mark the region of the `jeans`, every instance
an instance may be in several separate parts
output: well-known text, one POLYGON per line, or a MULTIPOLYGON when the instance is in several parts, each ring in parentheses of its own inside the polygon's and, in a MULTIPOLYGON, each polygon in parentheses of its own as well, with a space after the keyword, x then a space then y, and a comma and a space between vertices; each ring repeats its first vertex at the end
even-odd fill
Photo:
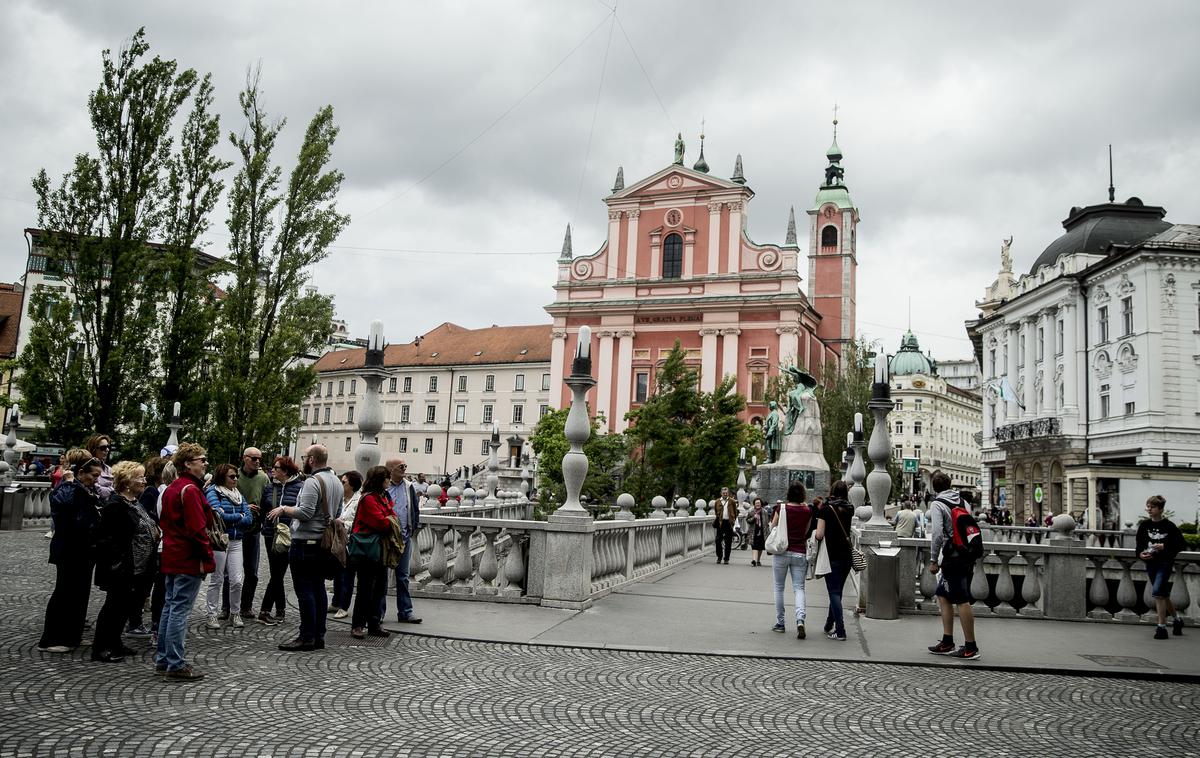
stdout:
MULTIPOLYGON (((334 585, 332 606, 344 610, 350 610, 350 605, 354 592, 357 569, 348 564, 345 569, 334 577, 334 585)), ((384 594, 386 594, 386 569, 384 575, 384 594)))
POLYGON ((197 575, 179 574, 170 574, 165 576, 165 600, 159 626, 159 636, 155 659, 157 666, 165 666, 168 671, 178 671, 186 665, 185 654, 185 645, 188 617, 199 592, 203 577, 197 575))
POLYGON ((830 573, 824 576, 829 600, 829 610, 825 626, 834 630, 839 637, 846 637, 842 605, 843 588, 851 567, 850 559, 840 560, 830 560, 830 573))
POLYGON ((38 647, 64 646, 74 648, 80 646, 92 584, 93 564, 89 561, 79 562, 63 562, 56 565, 56 580, 54 589, 47 605, 43 632, 38 647))
POLYGON ((165 602, 165 576, 159 572, 155 572, 153 587, 151 598, 151 628, 157 631, 161 618, 162 612, 165 602))
POLYGON ((287 572, 290 558, 289 551, 278 552, 271 549, 274 539, 274 535, 264 536, 270 577, 262 600, 261 611, 269 614, 274 607, 277 611, 276 615, 282 617, 286 607, 286 595, 284 585, 284 577, 287 572))
POLYGON ((297 599, 300 620, 299 639, 310 642, 324 641, 326 630, 326 616, 328 608, 328 597, 325 586, 324 559, 316 540, 309 544, 305 541, 293 540, 289 555, 294 589, 297 599))
POLYGON ((795 606, 795 621, 797 625, 804 625, 806 616, 805 583, 807 568, 807 555, 803 553, 786 552, 788 553, 773 555, 774 595, 777 625, 783 625, 785 609, 784 602, 784 590, 788 573, 791 575, 795 606))
POLYGON ((243 581, 242 541, 238 539, 231 539, 227 551, 214 551, 216 570, 209 576, 206 594, 207 614, 216 616, 220 605, 222 586, 227 575, 229 580, 232 603, 231 608, 240 609, 243 581))
POLYGON ((1145 565, 1149 582, 1151 586, 1152 597, 1169 599, 1172 585, 1170 581, 1173 565, 1168 562, 1147 561, 1145 565))
POLYGON ((352 627, 357 628, 368 626, 373 629, 379 628, 383 618, 381 614, 384 607, 388 577, 388 572, 385 564, 364 562, 354 570, 357 575, 358 595, 354 603, 352 619, 352 627), (379 610, 380 616, 374 612, 379 610))
MULTIPOLYGON (((409 569, 411 556, 414 549, 412 535, 406 535, 404 543, 405 548, 394 571, 396 584, 396 594, 398 610, 397 615, 399 619, 406 619, 413 615, 413 605, 409 587, 409 569)), ((379 605, 381 619, 386 618, 387 587, 385 583, 379 605)))
POLYGON ((717 560, 728 562, 732 547, 733 535, 733 524, 727 520, 723 520, 716 529, 715 539, 716 553, 717 560))
MULTIPOLYGON (((240 541, 242 553, 243 584, 241 594, 240 609, 243 614, 248 614, 252 612, 254 597, 258 582, 258 574, 260 555, 260 546, 257 534, 246 534, 240 541)), ((223 583, 222 596, 222 610, 227 611, 231 608, 230 601, 230 583, 228 573, 223 583)))

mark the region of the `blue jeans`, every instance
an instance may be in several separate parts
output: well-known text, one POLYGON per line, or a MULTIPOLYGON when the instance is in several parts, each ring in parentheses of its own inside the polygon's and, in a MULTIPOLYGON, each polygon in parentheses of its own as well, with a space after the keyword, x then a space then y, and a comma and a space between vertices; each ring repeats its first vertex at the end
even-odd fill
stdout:
POLYGON ((777 625, 783 625, 785 608, 783 595, 788 573, 790 572, 794 594, 795 606, 795 621, 797 625, 804 625, 806 616, 805 583, 807 568, 807 556, 803 553, 786 552, 788 553, 773 555, 773 567, 774 595, 777 625))
MULTIPOLYGON (((396 594, 398 609, 398 619, 405 619, 413 616, 413 605, 409 587, 409 571, 410 561, 414 547, 413 534, 405 537, 405 548, 394 571, 396 586, 396 594)), ((380 619, 386 619, 387 591, 386 585, 381 593, 380 610, 380 619)))
POLYGON ((332 606, 344 610, 349 611, 355 587, 355 580, 356 570, 348 561, 345 569, 334 577, 334 584, 332 606))
POLYGON ((300 622, 299 639, 310 642, 324 641, 326 630, 326 616, 328 608, 328 596, 325 588, 324 561, 318 544, 307 544, 303 541, 293 540, 289 554, 293 585, 296 596, 300 622))
POLYGON ((839 637, 846 637, 842 605, 843 586, 851 569, 850 560, 830 560, 830 573, 825 575, 826 586, 829 599, 829 610, 825 626, 834 630, 839 637))
POLYGON ((1169 599, 1172 585, 1170 579, 1172 572, 1173 564, 1169 562, 1146 562, 1145 566, 1150 584, 1152 597, 1169 599))
POLYGON ((157 666, 165 665, 168 671, 178 671, 186 665, 185 654, 185 644, 188 618, 198 594, 203 578, 197 575, 179 574, 167 574, 165 578, 165 600, 159 623, 159 635, 155 659, 157 666))

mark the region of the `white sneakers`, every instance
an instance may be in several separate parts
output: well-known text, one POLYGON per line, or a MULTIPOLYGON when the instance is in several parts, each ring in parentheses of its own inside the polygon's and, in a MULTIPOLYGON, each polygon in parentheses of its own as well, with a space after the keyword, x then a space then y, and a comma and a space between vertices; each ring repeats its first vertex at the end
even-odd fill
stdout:
POLYGON ((221 625, 218 619, 217 614, 208 614, 206 622, 206 626, 207 628, 216 630, 221 628, 221 625))
POLYGON ((233 614, 231 617, 231 623, 234 628, 243 628, 245 624, 243 620, 239 614, 233 614))
POLYGON ((341 619, 345 618, 349 615, 345 609, 338 608, 334 614, 334 619, 341 619))

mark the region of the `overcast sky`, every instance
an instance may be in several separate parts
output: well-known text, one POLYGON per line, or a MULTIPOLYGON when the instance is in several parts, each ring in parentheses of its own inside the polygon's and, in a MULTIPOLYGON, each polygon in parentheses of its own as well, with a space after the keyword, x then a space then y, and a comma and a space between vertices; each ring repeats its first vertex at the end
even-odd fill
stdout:
MULTIPOLYGON (((468 327, 549 322, 541 307, 553 300, 554 262, 566 223, 573 224, 575 254, 591 253, 602 243, 608 221, 603 201, 621 164, 629 184, 670 164, 676 131, 683 131, 694 163, 702 118, 711 173, 728 178, 739 151, 755 197, 748 208, 748 232, 755 241, 781 243, 792 204, 804 222, 822 175, 835 100, 847 183, 862 217, 858 238, 859 332, 894 353, 911 310, 912 329, 937 359, 969 356, 962 324, 998 270, 1001 239, 1014 235, 1014 267, 1020 274, 1059 233, 1068 208, 1106 200, 1108 143, 1114 144, 1117 195, 1166 206, 1169 221, 1200 224, 1200 131, 1197 127, 1200 2, 831 3, 621 2, 614 17, 611 0, 508 2, 33 2, 9 0, 0 6, 0 27, 8 29, 0 61, 0 221, 6 233, 0 280, 20 278, 26 255, 22 230, 37 223, 29 180, 40 167, 59 177, 79 152, 95 150, 85 109, 104 47, 116 48, 145 25, 153 52, 214 76, 223 132, 238 128, 236 97, 248 66, 261 60, 267 109, 289 121, 276 156, 290 167, 305 125, 317 108, 332 103, 341 130, 333 161, 346 177, 338 205, 353 220, 315 276, 355 335, 365 336, 371 318, 382 318, 389 341, 406 341, 446 320, 468 327)), ((224 213, 206 242, 208 253, 225 255, 224 213)))

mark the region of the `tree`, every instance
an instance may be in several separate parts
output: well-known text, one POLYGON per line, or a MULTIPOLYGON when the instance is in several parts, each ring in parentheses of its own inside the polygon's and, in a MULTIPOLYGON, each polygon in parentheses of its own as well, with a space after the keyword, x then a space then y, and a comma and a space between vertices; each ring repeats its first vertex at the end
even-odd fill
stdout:
POLYGON ((296 362, 296 358, 316 351, 325 341, 333 314, 331 300, 314 292, 301 292, 309 280, 311 267, 327 256, 329 246, 349 222, 349 217, 336 212, 335 201, 344 175, 327 167, 337 134, 331 106, 322 107, 311 120, 286 186, 281 186, 282 169, 273 163, 272 152, 286 120, 270 123, 261 101, 258 71, 252 71, 239 100, 246 123, 241 133, 229 135, 239 157, 239 170, 230 189, 228 226, 231 236, 232 283, 220 309, 221 344, 215 389, 214 426, 210 445, 216 460, 235 459, 247 445, 278 449, 285 446, 298 419, 300 402, 310 393, 317 377, 311 367, 296 362))
POLYGON ((53 189, 44 168, 31 182, 37 195, 38 223, 45 232, 38 245, 48 253, 47 269, 60 272, 67 288, 58 294, 44 293, 33 312, 30 343, 20 358, 22 374, 17 382, 29 410, 45 418, 49 436, 65 443, 78 442, 81 432, 99 430, 116 435, 138 414, 140 401, 148 396, 156 366, 155 344, 161 295, 160 278, 149 274, 154 269, 156 252, 149 243, 163 231, 173 144, 171 132, 180 108, 196 87, 198 77, 192 68, 180 72, 174 60, 143 60, 150 47, 141 28, 114 59, 110 50, 103 51, 101 83, 89 96, 88 109, 96 141, 96 155, 78 154, 73 167, 53 189))
MULTIPOLYGON (((623 434, 600 434, 601 419, 594 417, 590 419, 591 433, 582 448, 590 463, 581 493, 591 503, 611 503, 616 495, 617 481, 613 472, 619 473, 627 454, 627 442, 623 434)), ((538 487, 543 504, 549 503, 553 491, 561 502, 565 492, 565 483, 562 472, 562 459, 571 447, 565 436, 565 422, 570 409, 564 408, 547 413, 541 418, 530 436, 530 443, 538 457, 539 480, 538 487)))

